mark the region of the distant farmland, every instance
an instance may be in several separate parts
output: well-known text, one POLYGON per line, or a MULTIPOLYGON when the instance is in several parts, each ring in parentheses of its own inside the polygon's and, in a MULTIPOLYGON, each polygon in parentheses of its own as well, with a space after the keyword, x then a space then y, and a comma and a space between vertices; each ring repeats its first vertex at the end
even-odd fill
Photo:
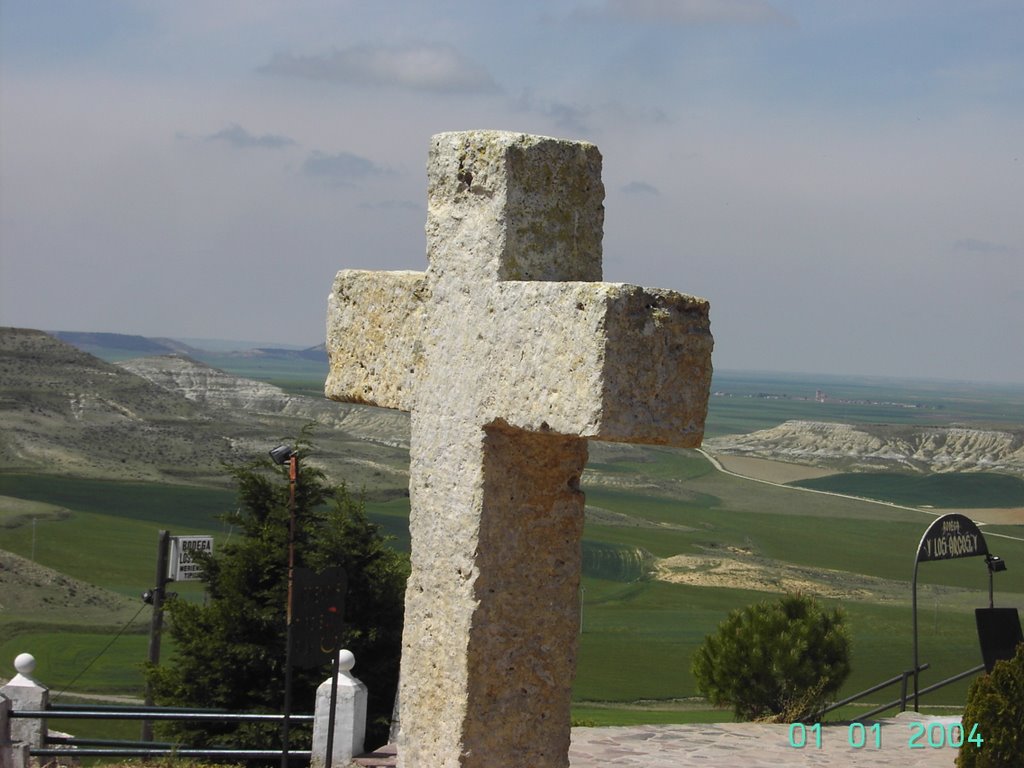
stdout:
MULTIPOLYGON (((690 660, 696 648, 732 610, 798 588, 846 611, 853 640, 853 672, 842 694, 850 694, 905 670, 911 664, 910 573, 918 540, 936 514, 756 482, 720 473, 698 452, 594 443, 582 485, 588 499, 583 545, 582 624, 574 698, 579 712, 605 723, 658 722, 730 717, 729 713, 696 713, 690 660)), ((238 534, 223 526, 217 515, 235 508, 235 493, 222 483, 217 486, 131 482, 0 471, 0 548, 40 565, 19 590, 39 589, 39 600, 12 604, 0 589, 0 660, 26 650, 40 657, 39 678, 57 692, 73 682, 78 693, 139 693, 149 612, 138 595, 152 585, 157 532, 212 533, 219 544, 238 534), (114 591, 117 611, 64 611, 42 584, 56 573, 114 591), (103 651, 130 619, 128 631, 103 651), (96 655, 103 657, 75 681, 96 655)), ((714 385, 733 394, 712 398, 708 432, 720 434, 772 427, 790 418, 931 423, 1024 424, 1024 394, 886 382, 719 374, 714 385), (826 389, 847 402, 814 403, 815 388, 826 389)), ((988 604, 987 571, 978 558, 922 566, 920 590, 921 658, 931 664, 924 685, 964 670, 981 661, 972 609, 988 604)), ((979 508, 1021 506, 1024 480, 992 473, 914 476, 888 472, 833 475, 799 484, 914 506, 979 508)), ((392 423, 387 443, 333 429, 337 445, 315 457, 359 488, 366 482, 369 514, 401 549, 409 547, 409 501, 403 484, 408 458, 392 423)), ((995 580, 997 605, 1024 608, 1024 525, 984 528, 1000 534, 997 552, 1011 566, 995 580)), ((967 681, 926 699, 927 704, 962 706, 967 681)), ((273 445, 281 432, 281 421, 254 425, 253 445, 273 445)), ((201 584, 176 585, 186 599, 202 599, 201 584)), ((288 378, 285 364, 276 362, 262 373, 279 380, 288 378)), ((359 411, 348 422, 373 426, 372 413, 359 411)), ((83 594, 70 584, 61 595, 71 605, 83 594)), ((259 362, 243 359, 236 364, 259 376, 259 362)), ((293 382, 310 375, 301 368, 293 382)), ((164 659, 174 651, 165 643, 164 659)))
POLYGON ((790 485, 889 501, 905 505, 947 508, 995 508, 1024 507, 1024 478, 994 473, 946 473, 921 476, 901 473, 872 472, 829 475, 825 477, 796 481, 790 485))

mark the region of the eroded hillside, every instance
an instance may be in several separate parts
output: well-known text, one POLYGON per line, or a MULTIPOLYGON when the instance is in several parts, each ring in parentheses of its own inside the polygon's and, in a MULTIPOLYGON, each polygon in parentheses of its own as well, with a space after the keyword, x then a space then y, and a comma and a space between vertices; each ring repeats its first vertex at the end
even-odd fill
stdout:
POLYGON ((0 460, 8 471, 20 469, 72 475, 120 477, 137 480, 171 479, 184 469, 198 470, 235 457, 230 441, 211 424, 211 418, 196 405, 118 367, 104 362, 39 331, 7 328, 0 330, 0 418, 5 426, 0 436, 0 460))
POLYGON ((189 358, 175 355, 131 359, 116 365, 192 402, 225 414, 247 414, 254 416, 274 417, 281 416, 313 422, 326 428, 343 430, 356 438, 393 447, 409 448, 409 421, 407 416, 397 412, 336 403, 331 401, 289 394, 280 388, 260 381, 238 377, 189 358))
POLYGON ((743 435, 731 435, 705 440, 705 448, 712 452, 786 461, 846 471, 907 470, 926 472, 1006 472, 1024 476, 1024 430, 991 430, 956 427, 914 427, 895 425, 860 425, 807 421, 788 421, 776 427, 743 435))
POLYGON ((313 460, 334 479, 371 492, 401 493, 407 485, 408 417, 403 414, 291 395, 273 386, 232 376, 185 357, 165 356, 135 360, 119 365, 107 363, 38 330, 0 328, 0 458, 5 470, 144 481, 206 483, 228 483, 222 463, 243 463, 265 453, 279 441, 298 435, 306 424, 316 424, 312 437, 318 449, 313 460))

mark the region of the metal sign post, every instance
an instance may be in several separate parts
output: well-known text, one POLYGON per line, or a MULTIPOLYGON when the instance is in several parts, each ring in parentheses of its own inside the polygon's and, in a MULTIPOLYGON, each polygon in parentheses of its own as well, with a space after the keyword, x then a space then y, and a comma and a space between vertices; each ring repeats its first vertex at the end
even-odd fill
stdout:
MULTIPOLYGON (((151 666, 159 666, 161 638, 163 618, 163 603, 167 582, 169 542, 171 538, 168 530, 159 530, 156 566, 156 582, 155 587, 150 594, 153 608, 150 631, 148 650, 148 661, 151 666)), ((148 742, 153 741, 153 727, 151 721, 143 721, 141 729, 141 740, 148 742)), ((152 688, 147 678, 144 701, 146 706, 152 706, 153 702, 152 688)), ((145 593, 142 598, 146 600, 145 593)))
POLYGON ((919 544, 915 558, 912 583, 913 644, 914 710, 919 712, 919 655, 917 605, 917 580, 919 563, 925 561, 944 560, 976 556, 988 556, 988 549, 984 537, 976 524, 964 515, 953 513, 939 516, 926 530, 919 544))
MULTIPOLYGON (((153 666, 159 665, 164 603, 169 596, 166 590, 168 583, 182 581, 200 581, 204 579, 199 563, 194 560, 193 555, 198 552, 213 554, 213 536, 173 536, 166 529, 159 532, 155 582, 154 588, 144 591, 142 599, 153 606, 148 651, 148 663, 153 666)), ((141 741, 153 741, 152 721, 143 721, 141 733, 141 741)), ((145 688, 145 705, 150 707, 153 703, 151 686, 147 681, 145 688)))

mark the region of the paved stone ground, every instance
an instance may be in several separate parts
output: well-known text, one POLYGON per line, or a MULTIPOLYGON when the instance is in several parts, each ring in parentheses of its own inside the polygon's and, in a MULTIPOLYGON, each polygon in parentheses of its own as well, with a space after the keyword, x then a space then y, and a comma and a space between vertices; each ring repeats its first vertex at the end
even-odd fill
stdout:
MULTIPOLYGON (((828 725, 821 728, 821 749, 815 747, 815 733, 808 731, 808 745, 799 750, 789 744, 789 726, 754 723, 736 723, 594 728, 573 728, 570 752, 570 768, 602 768, 606 766, 625 768, 796 768, 804 766, 848 768, 952 768, 958 751, 950 747, 934 748, 928 746, 927 727, 939 723, 944 731, 950 724, 959 723, 959 718, 922 716, 914 713, 904 713, 895 717, 879 720, 881 748, 876 748, 874 731, 866 731, 867 745, 856 750, 849 745, 850 731, 848 725, 828 725), (915 732, 922 729, 916 722, 923 724, 922 748, 910 749, 909 743, 915 732)), ((395 766, 394 748, 384 748, 374 755, 355 761, 360 766, 378 768, 395 766)), ((936 728, 933 741, 939 741, 939 732, 936 728)))
MULTIPOLYGON (((867 745, 857 750, 849 745, 851 731, 847 725, 830 725, 821 727, 821 749, 815 746, 815 733, 807 731, 807 746, 798 749, 790 745, 788 725, 749 723, 699 724, 671 726, 645 726, 614 728, 582 728, 573 730, 570 757, 571 768, 597 768, 603 766, 646 768, 773 768, 809 766, 923 768, 953 768, 957 750, 948 747, 932 748, 928 746, 927 731, 920 741, 924 748, 910 750, 909 742, 915 731, 911 724, 920 721, 925 727, 938 722, 944 727, 959 722, 959 718, 931 718, 908 712, 893 718, 879 721, 880 748, 875 748, 875 731, 865 731, 867 745)), ((939 742, 939 733, 936 729, 933 741, 939 742)), ((861 732, 853 731, 854 738, 859 738, 861 732)))

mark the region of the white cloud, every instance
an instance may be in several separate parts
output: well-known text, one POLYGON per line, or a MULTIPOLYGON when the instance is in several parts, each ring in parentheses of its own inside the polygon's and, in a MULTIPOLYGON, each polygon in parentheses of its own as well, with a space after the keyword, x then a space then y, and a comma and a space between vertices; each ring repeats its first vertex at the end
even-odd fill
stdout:
POLYGON ((764 0, 606 0, 601 7, 582 9, 576 14, 586 17, 610 16, 644 22, 683 24, 782 24, 795 27, 796 21, 792 16, 779 10, 764 0))
POLYGON ((629 195, 652 196, 660 196, 660 191, 654 186, 648 183, 640 181, 632 181, 620 188, 622 192, 629 195))
POLYGON ((1006 244, 996 243, 975 238, 967 238, 958 240, 954 244, 954 249, 959 252, 966 253, 978 256, 1009 256, 1018 255, 1020 251, 1006 244))
POLYGON ((394 211, 408 211, 418 213, 424 213, 424 206, 409 200, 383 200, 375 203, 367 202, 359 203, 359 208, 367 210, 394 211))
POLYGON ((295 141, 285 136, 269 134, 258 136, 252 135, 238 124, 234 124, 204 138, 208 141, 221 141, 237 148, 258 148, 277 149, 295 145, 295 141))
POLYGON ((314 151, 307 158, 303 165, 303 173, 309 176, 324 179, 333 183, 346 185, 356 180, 377 176, 390 175, 391 171, 376 165, 367 158, 347 152, 328 154, 318 151, 314 151))
POLYGON ((261 73, 346 84, 368 86, 382 86, 421 91, 440 92, 491 92, 499 90, 497 85, 484 67, 464 56, 451 46, 436 44, 416 44, 398 47, 360 45, 318 56, 301 56, 285 53, 276 54, 268 64, 260 68, 261 73))
POLYGON ((532 91, 528 89, 522 92, 518 99, 514 100, 511 105, 514 110, 524 112, 532 112, 545 118, 561 129, 577 135, 587 134, 591 128, 589 121, 593 110, 589 107, 582 107, 564 102, 543 99, 536 97, 532 91))

